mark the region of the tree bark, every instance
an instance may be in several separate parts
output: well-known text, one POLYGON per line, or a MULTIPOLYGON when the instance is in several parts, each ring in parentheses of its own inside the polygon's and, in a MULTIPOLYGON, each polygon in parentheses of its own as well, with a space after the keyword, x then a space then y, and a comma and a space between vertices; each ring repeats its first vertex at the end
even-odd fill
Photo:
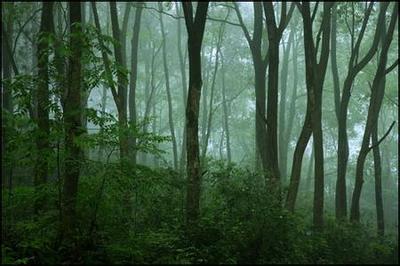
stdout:
POLYGON ((78 181, 80 173, 81 158, 82 152, 80 147, 77 143, 77 140, 82 133, 81 122, 81 73, 82 65, 81 67, 82 44, 81 37, 82 31, 80 23, 81 21, 81 6, 79 2, 71 2, 69 5, 69 23, 71 31, 70 39, 71 53, 69 57, 68 80, 68 86, 67 90, 64 114, 65 132, 66 132, 65 141, 65 174, 63 190, 63 214, 62 235, 67 240, 71 240, 76 226, 76 215, 75 211, 76 199, 78 188, 78 181))
POLYGON ((189 229, 197 223, 199 212, 201 175, 200 170, 199 151, 198 128, 199 104, 201 93, 202 80, 201 73, 201 57, 200 55, 208 7, 209 2, 199 2, 197 8, 195 18, 193 16, 192 3, 188 2, 182 2, 188 36, 189 68, 189 84, 187 105, 186 112, 187 142, 187 176, 188 176, 186 204, 186 221, 189 229))

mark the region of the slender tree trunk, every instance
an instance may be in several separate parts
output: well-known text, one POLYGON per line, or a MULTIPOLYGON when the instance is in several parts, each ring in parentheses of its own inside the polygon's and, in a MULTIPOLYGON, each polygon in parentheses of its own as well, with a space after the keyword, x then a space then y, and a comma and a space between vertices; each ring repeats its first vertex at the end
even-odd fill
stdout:
MULTIPOLYGON (((163 62, 165 78, 166 83, 166 87, 168 106, 168 114, 170 131, 172 139, 173 160, 174 164, 174 169, 178 171, 178 160, 177 143, 176 139, 175 132, 173 117, 173 110, 171 93, 170 86, 169 75, 167 59, 167 53, 166 36, 164 28, 164 25, 162 17, 162 13, 159 13, 159 17, 162 35, 163 39, 162 43, 163 47, 162 46, 163 52, 163 62)), ((159 7, 162 12, 162 4, 159 3, 159 7)))
MULTIPOLYGON (((179 62, 181 74, 182 91, 183 99, 183 105, 186 111, 187 91, 187 84, 186 71, 185 67, 186 59, 185 61, 182 54, 181 37, 181 20, 178 19, 177 22, 177 38, 178 36, 177 45, 179 62)), ((184 172, 186 160, 186 136, 187 138, 186 126, 183 127, 182 142, 181 151, 180 164, 180 168, 179 170, 182 175, 184 172)), ((180 9, 178 3, 176 3, 176 8, 178 17, 180 14, 180 9)))
MULTIPOLYGON (((141 19, 142 10, 143 10, 142 4, 138 4, 136 8, 135 16, 135 20, 133 29, 133 33, 131 43, 131 70, 130 74, 129 95, 129 121, 131 125, 135 127, 137 118, 136 105, 136 96, 137 78, 138 72, 137 68, 138 62, 138 47, 141 19)), ((136 140, 136 135, 131 135, 129 140, 130 142, 130 159, 133 166, 136 166, 137 161, 136 140)), ((128 19, 124 20, 124 26, 126 27, 128 19)))
POLYGON ((293 48, 292 56, 293 58, 293 89, 288 113, 289 113, 287 125, 285 131, 285 137, 286 143, 283 148, 283 152, 284 154, 288 154, 289 146, 288 144, 290 143, 294 123, 294 119, 296 112, 297 89, 298 85, 298 73, 297 66, 298 62, 297 57, 297 52, 298 46, 296 41, 296 37, 294 35, 293 48))
MULTIPOLYGON (((118 100, 116 103, 118 112, 119 134, 120 158, 122 161, 129 158, 129 144, 127 118, 127 79, 126 74, 121 71, 117 71, 117 76, 118 100)), ((122 38, 119 26, 118 19, 117 11, 116 2, 110 2, 110 10, 113 38, 120 44, 114 43, 114 51, 116 63, 121 67, 125 67, 124 62, 122 46, 123 41, 126 37, 122 38)))
POLYGON ((374 161, 375 189, 376 210, 377 214, 377 225, 378 235, 384 236, 384 211, 383 206, 382 183, 382 174, 381 157, 380 152, 379 145, 377 145, 378 141, 378 126, 376 125, 372 132, 372 145, 374 145, 373 152, 374 161))
POLYGON ((307 102, 307 107, 305 121, 294 151, 292 167, 291 171, 290 180, 286 201, 285 206, 289 211, 293 212, 295 208, 295 205, 297 197, 298 190, 300 182, 302 161, 303 159, 304 153, 310 139, 312 133, 311 122, 311 110, 310 112, 311 107, 309 102, 307 102))
MULTIPOLYGON (((40 186, 47 183, 50 152, 51 152, 49 140, 50 129, 49 120, 49 110, 48 108, 50 99, 49 86, 48 61, 49 59, 49 48, 48 35, 53 32, 53 2, 44 2, 43 5, 37 52, 38 62, 38 82, 37 95, 38 101, 37 114, 38 132, 36 140, 37 154, 36 159, 34 185, 38 193, 40 193, 40 186)), ((41 197, 39 197, 35 202, 35 214, 41 209, 42 201, 41 197)))
POLYGON ((209 107, 209 112, 206 130, 205 135, 204 146, 202 150, 201 161, 202 165, 204 165, 205 159, 207 152, 208 144, 211 133, 213 112, 213 103, 215 91, 215 86, 216 78, 218 71, 219 62, 220 48, 222 44, 223 39, 224 27, 222 23, 221 26, 219 30, 215 57, 214 71, 213 72, 211 87, 210 89, 211 91, 209 107))
POLYGON ((80 168, 82 151, 80 147, 77 143, 77 140, 82 133, 81 124, 81 67, 82 44, 81 38, 82 30, 80 25, 81 19, 81 6, 79 2, 71 2, 69 5, 69 20, 71 31, 70 39, 71 53, 69 57, 68 80, 68 91, 66 97, 64 116, 65 130, 66 134, 65 139, 65 174, 63 192, 63 212, 62 235, 66 240, 71 241, 75 230, 76 222, 76 216, 75 209, 78 186, 78 181, 80 173, 80 168))
POLYGON ((283 60, 280 79, 281 89, 280 97, 279 114, 279 144, 278 142, 279 148, 279 167, 282 178, 287 179, 287 152, 288 148, 287 147, 289 142, 288 139, 285 139, 287 128, 291 126, 286 124, 286 119, 285 115, 286 107, 286 101, 287 81, 288 77, 289 57, 292 41, 293 43, 295 29, 292 29, 290 33, 288 42, 286 46, 283 50, 284 50, 283 60))
POLYGON ((222 87, 222 92, 223 110, 224 114, 223 119, 223 123, 224 127, 223 127, 225 135, 226 142, 227 156, 228 163, 231 163, 232 160, 231 155, 230 137, 229 124, 229 117, 228 106, 226 98, 225 76, 225 68, 224 66, 222 54, 221 55, 221 59, 222 87))

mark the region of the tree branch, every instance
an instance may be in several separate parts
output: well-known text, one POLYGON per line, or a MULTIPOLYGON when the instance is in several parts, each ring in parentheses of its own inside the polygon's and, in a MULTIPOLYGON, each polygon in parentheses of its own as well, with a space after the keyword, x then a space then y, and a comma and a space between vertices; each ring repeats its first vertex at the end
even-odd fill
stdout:
POLYGON ((387 131, 379 141, 373 145, 368 148, 367 152, 368 152, 379 145, 389 134, 396 122, 397 121, 393 121, 391 125, 387 131))

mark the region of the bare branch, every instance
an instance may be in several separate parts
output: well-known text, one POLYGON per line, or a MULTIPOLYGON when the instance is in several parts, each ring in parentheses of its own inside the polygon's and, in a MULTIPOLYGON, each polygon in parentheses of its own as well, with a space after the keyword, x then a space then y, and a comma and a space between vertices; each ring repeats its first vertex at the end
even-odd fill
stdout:
POLYGON ((379 145, 389 134, 396 122, 397 121, 393 121, 391 125, 387 131, 378 142, 368 148, 367 152, 368 152, 379 145))

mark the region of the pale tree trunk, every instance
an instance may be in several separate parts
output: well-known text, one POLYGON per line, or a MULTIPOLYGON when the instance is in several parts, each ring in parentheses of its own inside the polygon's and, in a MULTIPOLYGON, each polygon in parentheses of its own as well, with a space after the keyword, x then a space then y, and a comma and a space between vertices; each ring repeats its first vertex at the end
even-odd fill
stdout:
POLYGON ((287 178, 287 147, 289 143, 289 139, 285 139, 286 133, 285 133, 291 125, 286 125, 286 113, 285 115, 286 107, 286 97, 287 85, 289 62, 289 57, 292 41, 293 43, 295 29, 291 29, 291 30, 286 48, 285 50, 285 45, 283 51, 284 51, 282 69, 281 68, 280 84, 281 82, 280 89, 281 87, 279 110, 279 141, 278 145, 279 149, 279 167, 282 178, 285 179, 287 178))
MULTIPOLYGON (((135 128, 137 120, 136 101, 136 94, 138 67, 138 56, 139 38, 141 19, 142 10, 143 10, 142 4, 138 4, 137 8, 136 6, 135 19, 131 43, 131 70, 130 74, 129 95, 129 123, 135 128)), ((134 168, 137 162, 136 137, 131 135, 130 136, 129 142, 130 146, 130 160, 134 168)), ((128 18, 124 19, 124 29, 128 22, 128 18)), ((125 46, 123 50, 127 49, 125 46)))
MULTIPOLYGON (((181 20, 178 19, 177 22, 177 45, 179 62, 181 74, 182 91, 183 99, 183 105, 186 110, 187 92, 187 82, 185 65, 186 61, 182 54, 181 37, 181 20)), ((182 175, 184 172, 186 161, 186 137, 187 135, 186 130, 186 126, 183 127, 182 141, 181 152, 180 163, 180 167, 179 171, 182 175)), ((180 9, 178 3, 176 3, 176 8, 178 17, 180 14, 180 9)))
POLYGON ((222 78, 221 76, 222 82, 222 92, 223 110, 224 114, 223 118, 224 132, 226 144, 227 153, 227 157, 228 163, 231 163, 232 159, 231 154, 230 137, 229 124, 229 115, 228 106, 226 98, 225 76, 225 70, 222 53, 221 56, 221 68, 222 78))
MULTIPOLYGON (((177 143, 176 139, 175 132, 173 117, 173 110, 171 92, 169 79, 169 75, 167 57, 167 51, 166 36, 164 28, 164 25, 162 17, 163 16, 161 12, 159 14, 160 26, 163 39, 162 41, 163 57, 163 62, 165 78, 168 106, 168 115, 170 131, 172 139, 173 161, 174 169, 178 171, 178 160, 177 143)), ((163 4, 159 3, 159 7, 162 12, 162 5, 163 4)))

